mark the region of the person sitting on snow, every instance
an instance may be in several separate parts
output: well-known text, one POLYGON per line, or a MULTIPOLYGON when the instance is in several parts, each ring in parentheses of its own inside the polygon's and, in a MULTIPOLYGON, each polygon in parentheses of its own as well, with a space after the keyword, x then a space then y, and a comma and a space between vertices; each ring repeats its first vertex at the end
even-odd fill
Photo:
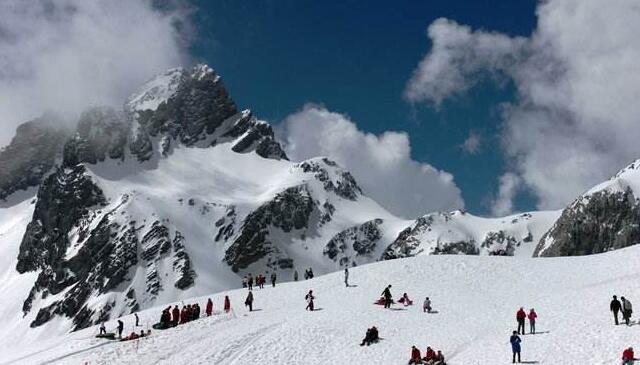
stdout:
POLYGON ((433 364, 435 361, 436 353, 432 348, 428 346, 423 359, 426 364, 433 364))
POLYGON ((406 306, 412 305, 413 303, 413 301, 409 299, 409 298, 407 294, 408 293, 404 293, 402 297, 399 299, 399 303, 401 303, 405 305, 406 306))
POLYGON ((368 346, 372 343, 376 343, 379 341, 379 337, 377 328, 374 326, 368 329, 367 329, 365 337, 360 345, 360 346, 364 346, 365 344, 368 346))
POLYGON ((632 347, 629 347, 623 351, 622 358, 622 365, 633 365, 636 359, 634 356, 634 352, 632 347))
POLYGON ((408 364, 422 364, 422 358, 420 352, 420 351, 416 346, 412 346, 411 352, 411 356, 408 364))
POLYGON ((436 355, 434 365, 446 365, 444 356, 440 350, 438 350, 436 355))

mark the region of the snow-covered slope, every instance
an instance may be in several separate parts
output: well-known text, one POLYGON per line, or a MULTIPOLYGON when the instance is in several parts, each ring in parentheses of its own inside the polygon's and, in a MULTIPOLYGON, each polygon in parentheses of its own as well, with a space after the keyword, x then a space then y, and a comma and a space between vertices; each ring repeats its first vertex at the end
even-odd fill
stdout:
MULTIPOLYGON (((95 327, 64 336, 48 339, 28 346, 1 350, 0 364, 102 364, 115 363, 138 364, 328 364, 406 364, 411 346, 416 344, 423 352, 427 345, 443 351, 450 365, 490 365, 511 363, 509 335, 515 328, 515 312, 519 307, 535 308, 538 313, 537 334, 522 336, 522 359, 524 363, 580 365, 617 364, 623 348, 637 345, 640 326, 614 326, 608 306, 612 294, 624 295, 635 303, 640 296, 636 283, 640 273, 640 267, 618 263, 640 261, 640 246, 609 253, 582 257, 540 259, 519 257, 455 256, 423 256, 364 265, 351 270, 351 287, 344 286, 340 272, 297 283, 287 283, 254 291, 256 311, 250 313, 242 304, 247 293, 243 288, 184 301, 203 305, 208 297, 213 298, 216 311, 220 309, 224 295, 230 295, 233 311, 230 315, 220 314, 163 331, 153 331, 151 337, 131 342, 113 342, 92 338, 99 330, 95 327), (396 304, 394 310, 386 310, 372 303, 387 284, 393 284, 392 293, 397 297, 405 291, 418 302, 428 294, 437 313, 425 314, 418 305, 405 308, 396 304), (382 341, 369 347, 358 346, 367 328, 374 325, 378 327, 382 341), (318 310, 312 313, 305 311, 304 293, 314 290, 318 310)), ((144 330, 157 320, 161 307, 139 313, 144 330)), ((133 330, 133 317, 128 315, 124 319, 126 332, 133 330)), ((116 321, 109 321, 106 328, 113 329, 116 321)))
POLYGON ((409 227, 402 231, 384 253, 383 258, 389 259, 412 256, 419 254, 465 254, 514 255, 530 257, 538 241, 560 215, 560 211, 545 211, 525 213, 499 218, 482 218, 460 211, 456 211, 449 213, 435 213, 429 214, 417 220, 409 227))

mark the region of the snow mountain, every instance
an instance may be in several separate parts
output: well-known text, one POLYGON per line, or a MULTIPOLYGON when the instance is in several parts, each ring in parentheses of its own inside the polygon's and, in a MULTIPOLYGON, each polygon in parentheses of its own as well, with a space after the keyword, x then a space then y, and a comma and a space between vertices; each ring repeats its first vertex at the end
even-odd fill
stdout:
POLYGON ((633 180, 640 172, 633 167, 581 198, 583 209, 574 204, 561 211, 524 213, 502 218, 481 218, 462 211, 431 213, 413 220, 396 218, 368 196, 351 174, 328 158, 319 157, 303 161, 290 162, 268 123, 259 120, 248 110, 239 110, 227 92, 220 77, 205 64, 193 67, 171 69, 148 82, 126 100, 122 108, 94 107, 83 113, 72 129, 49 114, 20 126, 12 142, 0 152, 0 295, 5 299, 0 315, 11 319, 5 335, 31 343, 55 333, 67 333, 149 308, 238 287, 244 274, 277 274, 280 281, 290 281, 310 266, 317 275, 378 261, 426 255, 451 254, 515 256, 550 256, 594 253, 635 243, 637 220, 633 180), (572 239, 576 225, 583 227, 585 236, 597 229, 612 242, 607 249, 581 249, 584 241, 572 239), (612 206, 617 210, 617 219, 609 215, 612 206))

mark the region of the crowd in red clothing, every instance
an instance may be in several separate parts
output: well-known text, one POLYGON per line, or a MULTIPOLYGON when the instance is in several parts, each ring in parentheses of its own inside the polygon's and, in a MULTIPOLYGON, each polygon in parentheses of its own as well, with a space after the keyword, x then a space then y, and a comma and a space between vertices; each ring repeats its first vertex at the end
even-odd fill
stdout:
MULTIPOLYGON (((199 303, 182 305, 182 309, 179 309, 178 305, 175 305, 173 309, 170 306, 164 309, 161 315, 160 321, 157 327, 159 329, 163 329, 176 326, 179 324, 183 324, 200 318, 201 314, 201 309, 199 303)), ((209 298, 205 307, 205 312, 206 316, 211 316, 213 313, 213 301, 209 298)), ((228 296, 225 296, 224 303, 224 312, 228 313, 231 309, 230 301, 228 296)))
POLYGON ((411 352, 411 356, 409 364, 417 364, 440 365, 446 365, 444 356, 439 349, 437 352, 428 346, 423 357, 420 351, 416 346, 412 346, 411 352))

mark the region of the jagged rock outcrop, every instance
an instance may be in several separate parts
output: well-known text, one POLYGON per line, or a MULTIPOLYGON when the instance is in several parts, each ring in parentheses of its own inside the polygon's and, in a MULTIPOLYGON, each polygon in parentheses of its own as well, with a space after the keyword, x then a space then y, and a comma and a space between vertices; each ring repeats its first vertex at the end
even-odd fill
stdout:
POLYGON ((534 256, 572 256, 593 254, 621 248, 640 243, 640 203, 631 188, 627 187, 622 191, 601 190, 581 197, 563 211, 560 217, 549 231, 543 236, 535 250, 534 256))
POLYGON ((375 251, 376 247, 383 235, 380 226, 385 222, 381 219, 374 219, 357 226, 349 228, 337 234, 328 242, 322 253, 335 262, 338 262, 340 266, 353 266, 357 265, 357 258, 364 256, 370 258, 366 261, 371 261, 371 254, 375 251))
POLYGON ((264 204, 246 217, 238 236, 226 251, 224 260, 235 271, 246 268, 253 263, 270 255, 270 266, 285 268, 290 265, 290 261, 273 243, 269 238, 270 229, 275 228, 287 233, 293 230, 301 230, 308 227, 309 219, 316 206, 310 194, 305 185, 289 188, 276 195, 274 199, 264 204))
POLYGON ((105 107, 98 107, 87 110, 83 113, 79 120, 75 135, 64 145, 64 166, 72 166, 83 162, 94 164, 104 161, 106 158, 123 160, 125 156, 125 151, 130 128, 130 125, 123 112, 118 112, 114 109, 105 107))
POLYGON ((52 116, 44 116, 44 117, 22 124, 17 128, 15 136, 7 146, 0 150, 0 200, 4 200, 15 192, 32 187, 37 187, 47 175, 53 170, 54 166, 61 158, 63 145, 71 132, 62 121, 52 116))
POLYGON ((326 167, 334 168, 338 165, 335 162, 326 158, 322 158, 320 159, 313 159, 302 162, 298 166, 306 173, 312 173, 318 181, 323 182, 325 190, 337 193, 337 195, 350 200, 356 200, 358 194, 362 194, 362 191, 353 177, 348 171, 340 169, 331 169, 332 173, 338 176, 331 176, 330 170, 326 167))

